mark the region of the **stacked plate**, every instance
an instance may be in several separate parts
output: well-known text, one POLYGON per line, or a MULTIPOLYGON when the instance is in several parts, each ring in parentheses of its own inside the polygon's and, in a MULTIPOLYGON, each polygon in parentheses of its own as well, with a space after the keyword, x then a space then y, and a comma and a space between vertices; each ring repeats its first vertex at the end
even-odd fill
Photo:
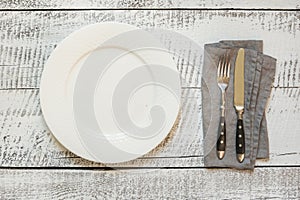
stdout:
POLYGON ((43 71, 40 89, 41 106, 45 120, 50 130, 60 143, 75 154, 88 160, 105 163, 116 163, 131 160, 141 156, 153 149, 167 136, 176 121, 180 108, 180 78, 175 64, 169 52, 161 45, 157 39, 147 32, 130 25, 117 23, 101 23, 87 26, 71 34, 58 45, 49 58, 43 71))

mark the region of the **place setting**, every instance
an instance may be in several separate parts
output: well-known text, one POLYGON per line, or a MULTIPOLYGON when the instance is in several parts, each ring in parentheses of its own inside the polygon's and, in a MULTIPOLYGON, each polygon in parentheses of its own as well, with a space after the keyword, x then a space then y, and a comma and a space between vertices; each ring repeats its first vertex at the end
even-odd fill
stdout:
MULTIPOLYGON (((136 159, 146 154, 163 142, 177 123, 179 118, 183 121, 182 115, 184 111, 182 85, 185 81, 174 59, 174 53, 164 46, 159 39, 149 32, 127 24, 109 22, 89 25, 72 33, 61 42, 51 54, 44 67, 40 87, 40 95, 42 111, 46 124, 54 136, 63 146, 76 155, 90 161, 106 164, 122 163, 136 159)), ((199 125, 203 127, 199 141, 203 140, 204 163, 205 167, 227 167, 241 169, 254 169, 256 159, 267 159, 269 155, 269 144, 267 123, 265 113, 275 73, 276 59, 263 54, 263 40, 223 40, 217 43, 208 42, 202 47, 196 45, 197 50, 201 51, 203 63, 194 67, 201 72, 198 77, 201 81, 201 102, 202 114, 199 112, 199 125)))

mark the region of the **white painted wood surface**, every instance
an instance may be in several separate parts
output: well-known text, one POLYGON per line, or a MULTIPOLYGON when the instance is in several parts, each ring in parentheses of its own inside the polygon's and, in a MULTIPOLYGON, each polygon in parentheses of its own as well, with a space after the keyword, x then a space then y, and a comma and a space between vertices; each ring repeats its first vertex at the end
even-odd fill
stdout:
MULTIPOLYGON (((242 2, 226 0, 216 1, 156 1, 42 1, 13 1, 0 1, 0 9, 4 9, 0 14, 0 165, 0 171, 0 199, 84 199, 114 198, 127 199, 222 199, 300 199, 299 188, 300 147, 297 143, 300 139, 300 61, 300 13, 296 10, 283 10, 285 9, 299 9, 299 1, 256 1, 242 2), (199 70, 192 65, 201 66, 201 53, 195 55, 187 51, 179 53, 183 59, 178 61, 178 66, 185 78, 192 81, 183 86, 184 112, 177 131, 173 133, 158 147, 140 159, 107 167, 135 168, 136 170, 101 171, 102 164, 92 163, 77 157, 59 145, 45 125, 40 108, 39 97, 39 85, 43 66, 51 52, 60 41, 72 32, 88 24, 103 21, 116 21, 132 24, 142 28, 163 28, 181 33, 191 38, 201 45, 223 39, 264 39, 264 52, 277 58, 277 69, 267 114, 269 128, 271 153, 270 160, 258 162, 254 172, 223 169, 203 169, 202 135, 201 120, 196 121, 201 111, 199 70), (247 10, 200 10, 203 8, 241 8, 247 10), (128 8, 148 8, 145 10, 125 10, 128 8), (91 8, 100 9, 104 8, 108 10, 75 10, 91 8), (152 8, 175 8, 170 10, 156 10, 152 8), (111 8, 122 8, 123 10, 109 10, 111 8), (187 10, 183 8, 198 8, 195 10, 187 10), (280 10, 259 10, 272 8, 280 10), (47 9, 41 12, 34 9, 47 9), (73 10, 56 10, 58 9, 75 9, 73 10), (25 11, 21 9, 33 9, 25 11)), ((172 38, 164 38, 163 42, 168 42, 172 38)))
POLYGON ((290 0, 286 1, 280 0, 270 0, 266 1, 256 0, 247 1, 227 0, 102 0, 98 1, 92 0, 38 0, 40 1, 32 0, 5 0, 0 2, 0 8, 5 9, 70 9, 119 9, 142 8, 151 9, 164 8, 168 9, 171 8, 201 8, 218 9, 223 8, 230 9, 234 8, 243 9, 300 9, 300 4, 298 0, 290 0))
POLYGON ((244 171, 231 171, 224 169, 191 169, 187 170, 183 169, 139 170, 111 171, 73 170, 0 170, 0 199, 41 199, 45 200, 50 199, 209 199, 241 199, 245 200, 252 199, 273 199, 277 200, 290 199, 299 199, 299 180, 300 168, 257 168, 254 172, 244 171))
MULTIPOLYGON (((141 27, 150 27, 165 28, 179 32, 191 38, 201 45, 222 39, 247 39, 252 38, 263 39, 265 52, 277 58, 277 71, 267 116, 269 121, 271 157, 270 162, 261 162, 257 165, 298 165, 300 161, 300 146, 296 144, 300 137, 300 126, 297 122, 300 118, 299 105, 300 87, 300 69, 299 64, 300 42, 299 13, 292 11, 287 12, 267 11, 80 11, 44 11, 29 12, 0 12, 2 42, 0 46, 0 72, 1 82, 0 87, 1 113, 0 117, 3 123, 1 127, 0 156, 2 166, 54 166, 58 167, 71 166, 88 166, 96 164, 85 161, 75 156, 59 145, 51 135, 43 120, 39 104, 38 89, 43 66, 47 58, 58 42, 75 30, 85 25, 102 21, 117 21, 132 24, 141 27), (285 136, 288 131, 289 137, 285 136)), ((201 52, 195 56, 186 51, 181 53, 182 60, 178 61, 178 65, 187 80, 192 80, 185 85, 184 98, 184 114, 182 118, 186 120, 179 124, 179 129, 164 144, 151 152, 143 158, 117 166, 152 167, 179 166, 203 166, 202 137, 201 121, 197 121, 201 112, 199 71, 201 71, 201 52)), ((167 42, 171 38, 164 38, 163 42, 167 42)))
MULTIPOLYGON (((1 133, 0 152, 1 166, 35 167, 42 166, 49 166, 62 167, 77 166, 81 167, 90 166, 95 166, 96 164, 83 160, 72 154, 58 144, 47 128, 42 116, 39 103, 39 93, 38 89, 30 89, 26 90, 4 90, 0 91, 0 104, 1 133)), ((182 120, 176 132, 171 134, 164 143, 142 158, 122 164, 109 165, 116 167, 192 167, 203 166, 202 133, 201 121, 198 121, 201 108, 197 103, 200 102, 200 90, 185 89, 184 93, 192 98, 182 98, 188 101, 183 107, 184 112, 181 119, 189 119, 186 121, 182 120)), ((256 165, 270 166, 279 165, 300 165, 300 151, 298 143, 299 139, 300 125, 298 122, 300 118, 299 106, 300 88, 278 88, 273 90, 267 116, 269 127, 270 143, 271 153, 269 162, 260 162, 256 165)))

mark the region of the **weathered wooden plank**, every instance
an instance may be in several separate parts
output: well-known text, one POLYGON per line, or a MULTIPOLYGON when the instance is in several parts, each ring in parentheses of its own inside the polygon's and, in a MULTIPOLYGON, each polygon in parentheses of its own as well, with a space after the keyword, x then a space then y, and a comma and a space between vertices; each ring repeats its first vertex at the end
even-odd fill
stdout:
MULTIPOLYGON (((277 58, 277 68, 274 86, 279 87, 300 87, 300 64, 299 59, 300 45, 300 29, 299 25, 300 17, 300 12, 248 11, 215 11, 173 10, 169 11, 153 10, 145 10, 143 11, 87 11, 77 12, 73 11, 29 12, 0 12, 0 35, 1 39, 0 48, 0 89, 33 88, 38 88, 42 69, 48 57, 57 44, 70 33, 88 24, 106 21, 114 21, 132 24, 142 28, 162 28, 183 34, 196 42, 202 47, 206 43, 217 41, 223 39, 264 39, 264 52, 277 58)), ((178 53, 181 59, 177 59, 178 67, 181 71, 184 79, 189 81, 184 86, 196 87, 200 86, 200 81, 203 51, 191 52, 188 47, 184 50, 176 49, 174 40, 172 35, 166 35, 160 38, 168 47, 178 53)))
POLYGON ((250 172, 231 170, 224 170, 193 169, 185 170, 178 169, 152 170, 101 171, 67 170, 0 170, 0 198, 3 199, 101 199, 279 199, 299 199, 300 195, 299 186, 299 180, 300 168, 288 168, 257 168, 254 172, 250 172))
MULTIPOLYGON (((278 65, 276 78, 274 86, 279 88, 273 90, 272 99, 268 113, 271 139, 271 160, 267 163, 258 163, 262 165, 299 164, 299 148, 296 143, 298 138, 299 126, 296 120, 299 119, 299 107, 298 103, 300 82, 299 69, 299 29, 299 12, 232 11, 160 11, 100 11, 64 12, 60 11, 46 12, 0 12, 0 35, 2 39, 0 47, 1 83, 1 110, 2 125, 1 132, 1 166, 85 166, 96 165, 78 158, 57 144, 46 127, 41 115, 38 96, 38 90, 31 90, 9 91, 9 89, 28 88, 38 88, 40 77, 44 63, 57 43, 73 31, 87 24, 105 21, 115 21, 133 24, 142 28, 150 27, 163 28, 179 32, 193 39, 201 45, 205 43, 224 39, 253 38, 264 39, 266 52, 278 58, 278 65), (285 130, 289 130, 290 137, 286 137, 285 130), (289 89, 284 89, 284 87, 296 87, 289 89), (282 142, 287 145, 283 149, 282 142), (285 122, 282 118, 289 119, 285 122)), ((192 121, 199 116, 200 108, 195 99, 185 102, 187 111, 183 117, 188 120, 182 122, 177 133, 172 135, 169 140, 142 159, 120 165, 122 166, 152 166, 156 167, 165 166, 202 166, 201 127, 201 121, 192 121)), ((191 80, 187 86, 200 86, 199 71, 193 66, 201 66, 201 54, 193 54, 187 50, 180 53, 184 59, 177 62, 186 80, 191 80)), ((165 37, 162 42, 172 41, 172 37, 165 37)), ((197 97, 197 93, 188 90, 191 95, 197 97)))
MULTIPOLYGON (((1 123, 0 132, 0 166, 103 166, 90 162, 86 161, 74 155, 58 144, 46 126, 40 109, 39 94, 38 90, 35 89, 31 90, 4 90, 0 91, 0 119, 1 123)), ((181 120, 175 132, 171 134, 161 145, 142 158, 130 162, 108 166, 115 167, 176 167, 203 166, 203 152, 202 148, 203 142, 202 137, 201 106, 200 89, 183 89, 183 104, 181 120)), ((299 138, 300 125, 298 122, 300 118, 300 108, 299 104, 300 92, 300 88, 273 88, 267 115, 269 130, 271 154, 269 162, 258 162, 258 165, 300 165, 300 149, 298 144, 299 138)))
POLYGON ((0 89, 23 89, 38 88, 40 83, 40 80, 43 68, 39 67, 22 67, 10 65, 11 66, 5 66, 5 65, 0 67, 0 89))
POLYGON ((257 0, 247 1, 221 0, 197 0, 199 1, 191 0, 170 0, 166 1, 156 0, 142 0, 144 1, 136 0, 107 0, 95 1, 91 0, 83 1, 69 0, 65 1, 55 0, 42 0, 38 1, 30 0, 12 0, 8 1, 0 1, 0 9, 112 9, 116 8, 120 9, 137 8, 179 8, 195 8, 199 9, 204 8, 226 8, 263 9, 292 9, 299 8, 300 3, 296 0, 282 1, 278 0, 262 1, 257 0))

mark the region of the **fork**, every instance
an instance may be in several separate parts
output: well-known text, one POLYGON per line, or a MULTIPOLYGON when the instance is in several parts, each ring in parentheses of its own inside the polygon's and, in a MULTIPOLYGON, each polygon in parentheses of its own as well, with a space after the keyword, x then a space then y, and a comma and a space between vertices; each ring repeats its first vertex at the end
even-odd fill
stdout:
POLYGON ((220 88, 222 96, 221 113, 221 115, 219 125, 217 143, 216 145, 217 149, 217 155, 220 160, 224 158, 225 154, 226 142, 226 134, 225 113, 225 93, 228 86, 230 75, 230 58, 229 56, 226 52, 224 55, 220 57, 218 64, 217 73, 217 79, 218 87, 220 88))

